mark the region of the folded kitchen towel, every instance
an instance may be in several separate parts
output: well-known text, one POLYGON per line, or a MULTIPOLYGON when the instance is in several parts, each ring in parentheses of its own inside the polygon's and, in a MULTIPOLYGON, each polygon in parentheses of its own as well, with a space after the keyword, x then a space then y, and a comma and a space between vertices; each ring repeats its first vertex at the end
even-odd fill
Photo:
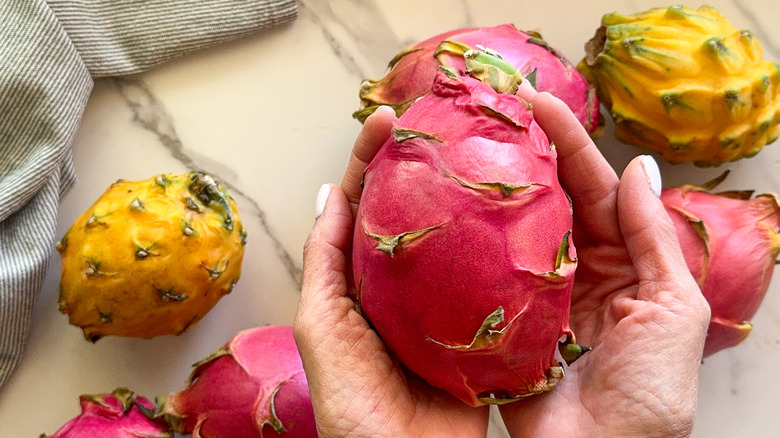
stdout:
POLYGON ((0 390, 20 360, 30 326, 32 311, 43 281, 53 246, 59 201, 75 180, 71 158, 70 145, 93 85, 93 78, 137 73, 191 51, 293 20, 297 14, 296 0, 34 0, 2 0, 0 4, 0 390))

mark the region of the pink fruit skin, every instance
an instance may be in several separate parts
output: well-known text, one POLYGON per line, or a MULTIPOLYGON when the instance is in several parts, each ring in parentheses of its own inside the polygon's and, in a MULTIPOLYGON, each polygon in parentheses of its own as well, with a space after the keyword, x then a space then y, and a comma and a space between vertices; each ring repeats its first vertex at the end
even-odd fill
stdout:
POLYGON ((712 194, 692 186, 663 189, 661 199, 673 221, 681 244, 688 268, 698 283, 711 308, 711 320, 706 340, 704 354, 708 356, 741 343, 750 333, 751 327, 748 321, 755 315, 767 292, 780 247, 780 210, 775 196, 766 194, 750 199, 751 192, 726 192, 722 194, 712 194))
MULTIPOLYGON (((115 395, 116 391, 111 394, 85 395, 80 397, 82 413, 67 423, 53 435, 44 438, 169 438, 173 435, 164 422, 153 420, 149 418, 155 409, 155 405, 149 400, 143 397, 135 397, 126 405, 115 395), (140 405, 146 412, 139 408, 140 405)), ((120 388, 118 391, 127 391, 120 388)))
POLYGON ((524 103, 514 95, 498 94, 487 85, 467 76, 457 81, 440 72, 431 93, 419 100, 397 121, 396 130, 412 129, 437 136, 437 141, 417 137, 398 142, 391 136, 366 170, 353 241, 353 269, 362 311, 391 351, 413 372, 472 406, 483 405, 490 396, 500 399, 523 397, 541 391, 551 367, 558 364, 554 357, 558 338, 570 334, 568 323, 571 290, 576 265, 573 245, 566 249, 567 258, 554 275, 556 258, 573 225, 570 204, 557 179, 556 152, 524 103), (486 317, 502 306, 506 318, 492 330, 507 330, 482 344, 468 349, 486 317), (392 255, 377 249, 378 240, 370 235, 394 235, 429 228, 434 228, 395 247, 392 255), (529 185, 506 196, 493 183, 529 185), (463 183, 487 183, 479 188, 466 187, 463 183))
POLYGON ((315 421, 306 378, 290 326, 267 326, 240 331, 218 352, 196 365, 190 380, 182 390, 167 397, 161 413, 170 420, 177 432, 191 434, 195 438, 215 438, 219 437, 246 438, 282 436, 292 438, 317 436, 315 421), (284 430, 276 431, 274 415, 284 430))
POLYGON ((578 70, 561 54, 548 46, 537 36, 521 31, 509 24, 492 27, 464 28, 440 34, 406 48, 404 52, 410 52, 399 60, 393 68, 368 95, 369 100, 379 101, 391 105, 397 105, 411 101, 428 92, 441 64, 463 70, 465 63, 462 56, 443 54, 438 61, 434 54, 441 41, 450 40, 475 48, 479 45, 497 52, 525 76, 536 70, 536 87, 538 91, 547 91, 565 102, 590 134, 598 136, 603 123, 595 90, 578 70))

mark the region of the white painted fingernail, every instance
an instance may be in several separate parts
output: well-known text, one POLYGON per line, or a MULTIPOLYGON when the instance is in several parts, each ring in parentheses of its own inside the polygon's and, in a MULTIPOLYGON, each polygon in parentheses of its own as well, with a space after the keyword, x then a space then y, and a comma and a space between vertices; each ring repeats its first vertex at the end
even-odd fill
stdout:
POLYGON ((322 213, 323 212, 328 198, 331 190, 329 184, 323 184, 320 188, 317 194, 315 202, 315 218, 319 218, 322 213))
POLYGON ((395 115, 395 110, 391 107, 387 105, 381 105, 374 111, 377 112, 386 112, 389 114, 395 115))
POLYGON ((649 185, 651 189, 656 196, 660 196, 662 188, 662 181, 659 166, 653 157, 649 155, 642 155, 641 160, 642 168, 647 176, 649 185))

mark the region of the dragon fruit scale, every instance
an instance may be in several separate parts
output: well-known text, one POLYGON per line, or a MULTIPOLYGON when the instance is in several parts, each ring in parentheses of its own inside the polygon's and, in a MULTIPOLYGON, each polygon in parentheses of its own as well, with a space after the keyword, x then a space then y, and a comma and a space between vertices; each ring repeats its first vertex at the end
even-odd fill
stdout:
POLYGON ((755 315, 767 292, 780 248, 780 207, 774 194, 762 194, 751 198, 753 191, 733 191, 714 193, 709 192, 727 173, 721 177, 701 186, 688 185, 664 189, 660 198, 674 223, 687 265, 700 287, 711 308, 711 320, 705 344, 704 356, 708 356, 742 342, 752 330, 749 320, 755 315))
POLYGON ((388 347, 408 369, 471 406, 505 403, 552 389, 563 376, 563 366, 555 359, 557 342, 565 336, 560 355, 569 363, 571 350, 581 352, 568 325, 570 298, 576 264, 575 250, 571 242, 572 213, 570 203, 557 179, 556 151, 534 119, 530 106, 515 95, 496 91, 488 84, 448 68, 437 74, 431 92, 412 104, 393 127, 393 133, 364 172, 364 188, 356 219, 353 246, 353 269, 361 310, 388 347))
POLYGON ((613 13, 604 15, 594 36, 586 45, 586 54, 577 67, 596 88, 599 98, 615 121, 615 137, 623 143, 636 145, 657 151, 670 163, 693 163, 699 166, 713 166, 757 154, 764 145, 774 142, 780 133, 780 65, 763 58, 761 44, 752 32, 736 29, 714 8, 704 6, 694 9, 682 6, 673 6, 665 8, 654 8, 632 15, 613 13))
POLYGON ((126 388, 118 388, 109 394, 85 395, 80 396, 80 401, 82 413, 65 424, 54 435, 41 435, 41 438, 136 438, 140 437, 151 438, 172 438, 173 434, 165 422, 153 418, 155 407, 154 403, 144 397, 138 396, 126 388))
POLYGON ((62 261, 62 271, 60 281, 59 310, 68 315, 70 323, 82 328, 85 338, 94 342, 107 335, 147 338, 163 335, 180 334, 196 323, 225 295, 230 292, 240 276, 246 236, 235 202, 223 187, 207 174, 195 171, 182 174, 163 174, 141 181, 120 180, 112 184, 72 225, 57 245, 62 261))
POLYGON ((600 105, 594 88, 564 56, 552 47, 536 32, 520 30, 509 24, 492 27, 479 27, 459 29, 443 33, 407 47, 394 57, 389 64, 390 70, 384 78, 377 80, 363 80, 360 90, 361 107, 352 115, 362 122, 381 104, 393 107, 399 117, 412 102, 429 91, 440 66, 447 66, 462 70, 465 64, 463 54, 470 49, 484 48, 498 52, 540 91, 547 91, 564 101, 574 113, 593 138, 600 136, 604 121, 599 111, 600 105))
POLYGON ((158 400, 158 416, 164 418, 177 433, 192 434, 193 438, 267 438, 273 436, 296 438, 316 437, 317 433, 308 385, 294 338, 291 326, 264 326, 241 331, 214 353, 196 364, 190 377, 182 389, 158 400))

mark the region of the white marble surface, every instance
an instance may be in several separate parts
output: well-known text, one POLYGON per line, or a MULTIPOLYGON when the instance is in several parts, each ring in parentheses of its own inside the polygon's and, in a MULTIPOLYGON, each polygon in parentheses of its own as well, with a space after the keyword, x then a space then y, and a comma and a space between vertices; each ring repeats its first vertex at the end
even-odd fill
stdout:
MULTIPOLYGON (((518 28, 539 30, 548 42, 576 62, 584 55, 583 44, 592 36, 604 12, 634 12, 665 4, 654 1, 496 1, 492 0, 424 1, 301 0, 300 16, 294 23, 188 56, 137 76, 97 81, 73 146, 78 182, 62 202, 57 236, 116 179, 143 179, 155 174, 197 168, 211 172, 227 184, 238 202, 249 236, 243 276, 232 294, 223 299, 202 321, 183 336, 144 340, 108 337, 92 345, 56 310, 57 287, 60 265, 56 251, 36 308, 26 356, 0 395, 0 438, 37 437, 41 432, 51 433, 79 412, 77 395, 127 386, 148 397, 176 390, 189 373, 191 364, 216 349, 239 330, 262 324, 291 324, 299 296, 302 245, 312 225, 314 196, 322 182, 340 182, 352 143, 361 125, 350 117, 358 105, 357 91, 362 78, 382 76, 389 59, 405 45, 453 28, 514 23, 518 28)), ((754 322, 754 332, 742 345, 706 359, 702 367, 695 437, 779 436, 775 422, 780 381, 774 376, 780 356, 780 280, 775 280, 754 322)), ((727 168, 732 171, 723 187, 780 193, 780 145, 775 143, 753 158, 714 169, 701 169, 688 165, 661 165, 665 185, 704 182, 727 168)), ((776 25, 780 5, 775 0, 709 1, 739 27, 750 29, 761 39, 767 58, 780 61, 780 32, 776 25)), ((618 171, 643 150, 615 143, 609 125, 599 145, 618 171)), ((506 436, 498 423, 492 426, 490 436, 506 436)))

